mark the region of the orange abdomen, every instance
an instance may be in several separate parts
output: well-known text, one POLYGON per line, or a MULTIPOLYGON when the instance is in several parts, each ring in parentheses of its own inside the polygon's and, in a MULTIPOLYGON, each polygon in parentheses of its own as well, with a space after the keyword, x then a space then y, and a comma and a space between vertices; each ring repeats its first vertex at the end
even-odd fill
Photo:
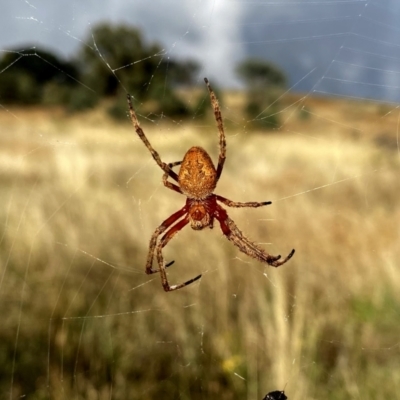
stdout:
POLYGON ((193 147, 189 149, 185 155, 180 168, 178 181, 180 187, 186 196, 190 198, 201 199, 209 196, 214 190, 216 186, 216 170, 208 153, 202 147, 193 147))

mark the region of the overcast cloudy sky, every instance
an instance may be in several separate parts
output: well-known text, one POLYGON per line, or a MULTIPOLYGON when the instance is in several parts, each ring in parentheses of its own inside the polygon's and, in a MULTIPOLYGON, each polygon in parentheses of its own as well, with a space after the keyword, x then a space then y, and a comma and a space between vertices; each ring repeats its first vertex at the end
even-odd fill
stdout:
POLYGON ((263 1, 207 0, 74 0, 2 0, 0 17, 0 50, 5 51, 18 47, 41 46, 52 50, 66 57, 71 56, 84 41, 90 43, 90 28, 100 21, 121 22, 141 28, 146 38, 160 42, 170 57, 195 58, 203 65, 202 75, 206 75, 223 86, 233 86, 238 84, 234 69, 237 62, 250 55, 262 57, 276 63, 286 71, 295 90, 322 92, 359 97, 372 97, 399 102, 400 70, 400 30, 398 22, 400 15, 400 2, 395 0, 286 1, 282 0, 263 1))

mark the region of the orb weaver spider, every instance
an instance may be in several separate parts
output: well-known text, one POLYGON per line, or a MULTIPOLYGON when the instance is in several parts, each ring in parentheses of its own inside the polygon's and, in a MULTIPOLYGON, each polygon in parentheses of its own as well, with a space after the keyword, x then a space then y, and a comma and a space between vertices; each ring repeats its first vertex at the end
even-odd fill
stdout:
POLYGON ((218 202, 230 207, 259 207, 271 204, 271 201, 263 202, 235 202, 213 193, 221 175, 226 157, 226 142, 221 113, 217 99, 206 77, 204 78, 210 97, 219 133, 219 157, 216 169, 209 155, 202 147, 191 147, 184 156, 183 160, 171 163, 164 163, 155 149, 151 145, 140 126, 132 104, 131 95, 127 95, 130 117, 136 132, 150 152, 154 160, 164 172, 163 179, 164 186, 186 196, 186 202, 184 206, 164 221, 155 231, 151 237, 145 272, 149 274, 160 272, 162 285, 166 292, 180 289, 198 280, 202 275, 197 276, 183 283, 170 286, 165 269, 174 263, 173 261, 166 264, 161 251, 175 235, 179 231, 190 223, 192 229, 201 230, 207 227, 213 228, 214 218, 218 221, 224 235, 241 251, 249 256, 274 267, 279 267, 288 261, 294 254, 294 248, 282 261, 280 255, 276 256, 271 255, 246 237, 229 217, 226 211, 218 202), (152 269, 153 259, 156 254, 159 268, 152 269), (179 173, 174 172, 173 168, 180 165, 179 173), (169 177, 179 184, 168 181, 169 177), (162 233, 163 235, 157 245, 157 240, 162 233))

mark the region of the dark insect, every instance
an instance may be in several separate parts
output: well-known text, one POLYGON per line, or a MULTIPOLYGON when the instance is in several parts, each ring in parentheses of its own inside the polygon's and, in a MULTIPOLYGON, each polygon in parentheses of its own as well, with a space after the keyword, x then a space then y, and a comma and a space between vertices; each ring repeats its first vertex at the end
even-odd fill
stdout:
POLYGON ((287 400, 287 396, 285 395, 284 391, 271 391, 273 392, 269 392, 263 399, 264 400, 287 400))

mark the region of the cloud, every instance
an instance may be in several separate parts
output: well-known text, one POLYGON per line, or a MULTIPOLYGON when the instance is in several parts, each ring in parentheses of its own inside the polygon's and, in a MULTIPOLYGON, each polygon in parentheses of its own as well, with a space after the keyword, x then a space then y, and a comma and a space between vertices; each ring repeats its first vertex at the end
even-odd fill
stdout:
POLYGON ((167 57, 194 58, 204 66, 202 73, 222 86, 231 86, 237 83, 234 71, 236 63, 248 56, 258 56, 276 63, 285 70, 291 84, 295 83, 316 66, 319 76, 312 80, 303 80, 296 89, 305 91, 314 90, 318 81, 317 90, 335 93, 341 87, 344 93, 355 91, 354 95, 371 96, 378 93, 381 98, 388 94, 393 99, 393 87, 398 85, 398 76, 384 73, 387 68, 396 68, 400 55, 397 21, 400 11, 400 5, 394 0, 383 0, 379 3, 362 1, 331 2, 296 2, 283 0, 278 2, 218 0, 189 1, 173 0, 137 0, 133 1, 121 0, 88 1, 52 0, 24 0, 3 4, 0 19, 0 49, 5 50, 21 46, 43 46, 67 57, 74 53, 89 37, 90 29, 98 22, 106 21, 129 24, 140 28, 149 42, 158 41, 167 52, 167 57), (333 73, 342 83, 338 85, 337 80, 319 79, 333 73), (383 87, 377 92, 374 82, 390 86, 386 91, 383 87), (362 66, 357 69, 348 65, 356 62, 362 66), (355 85, 362 79, 371 85, 355 85), (350 80, 352 85, 346 84, 344 80, 350 80))

